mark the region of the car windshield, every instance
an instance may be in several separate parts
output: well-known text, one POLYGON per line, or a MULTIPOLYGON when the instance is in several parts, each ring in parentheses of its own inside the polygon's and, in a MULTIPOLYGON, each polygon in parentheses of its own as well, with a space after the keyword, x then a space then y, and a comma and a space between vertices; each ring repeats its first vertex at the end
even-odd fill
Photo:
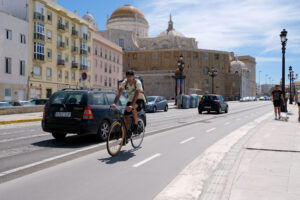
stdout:
POLYGON ((58 92, 54 94, 53 95, 49 101, 50 105, 53 104, 68 104, 79 105, 83 104, 84 94, 84 92, 79 91, 75 91, 69 92, 63 91, 65 92, 58 92))
POLYGON ((147 102, 154 102, 156 99, 156 97, 154 97, 150 96, 146 98, 147 102))
POLYGON ((203 96, 202 99, 204 101, 212 101, 217 100, 217 96, 203 96))

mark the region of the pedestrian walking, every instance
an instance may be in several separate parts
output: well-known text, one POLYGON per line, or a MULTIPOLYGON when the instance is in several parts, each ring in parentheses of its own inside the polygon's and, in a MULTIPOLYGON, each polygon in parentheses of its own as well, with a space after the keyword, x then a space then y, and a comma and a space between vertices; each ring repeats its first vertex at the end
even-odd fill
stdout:
POLYGON ((295 104, 297 105, 298 103, 298 122, 300 122, 300 91, 299 88, 296 92, 295 99, 295 104))
POLYGON ((283 93, 280 89, 280 87, 281 86, 277 85, 275 86, 275 90, 272 91, 272 93, 271 97, 274 107, 275 120, 280 119, 281 117, 281 101, 285 107, 285 103, 283 93))

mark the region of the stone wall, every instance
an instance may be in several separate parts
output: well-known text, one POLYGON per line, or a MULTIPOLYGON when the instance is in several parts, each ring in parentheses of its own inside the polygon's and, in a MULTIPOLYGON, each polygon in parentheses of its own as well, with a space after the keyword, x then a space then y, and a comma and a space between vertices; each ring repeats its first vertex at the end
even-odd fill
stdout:
POLYGON ((25 113, 26 113, 43 112, 44 106, 43 105, 39 106, 23 106, 7 107, 0 107, 0 115, 16 114, 25 113))

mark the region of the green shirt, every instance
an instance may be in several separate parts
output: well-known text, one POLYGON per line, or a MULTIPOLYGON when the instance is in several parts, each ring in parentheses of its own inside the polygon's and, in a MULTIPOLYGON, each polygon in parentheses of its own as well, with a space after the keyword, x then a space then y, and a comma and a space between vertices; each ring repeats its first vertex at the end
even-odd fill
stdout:
POLYGON ((127 79, 125 79, 122 83, 121 88, 126 90, 126 91, 128 94, 128 101, 131 102, 132 102, 134 97, 135 93, 136 90, 140 91, 139 96, 138 94, 138 99, 143 100, 145 103, 146 101, 146 100, 142 92, 143 92, 143 90, 142 85, 140 80, 136 79, 135 78, 136 84, 133 83, 131 86, 128 81, 127 86, 126 88, 126 85, 127 79))

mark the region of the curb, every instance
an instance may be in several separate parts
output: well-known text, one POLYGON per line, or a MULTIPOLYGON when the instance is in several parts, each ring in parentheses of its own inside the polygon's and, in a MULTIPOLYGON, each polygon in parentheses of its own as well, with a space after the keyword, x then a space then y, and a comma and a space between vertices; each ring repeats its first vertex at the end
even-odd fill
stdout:
POLYGON ((41 118, 34 118, 36 119, 31 119, 17 120, 4 121, 0 121, 0 125, 10 124, 17 123, 32 122, 40 121, 43 119, 41 118))

